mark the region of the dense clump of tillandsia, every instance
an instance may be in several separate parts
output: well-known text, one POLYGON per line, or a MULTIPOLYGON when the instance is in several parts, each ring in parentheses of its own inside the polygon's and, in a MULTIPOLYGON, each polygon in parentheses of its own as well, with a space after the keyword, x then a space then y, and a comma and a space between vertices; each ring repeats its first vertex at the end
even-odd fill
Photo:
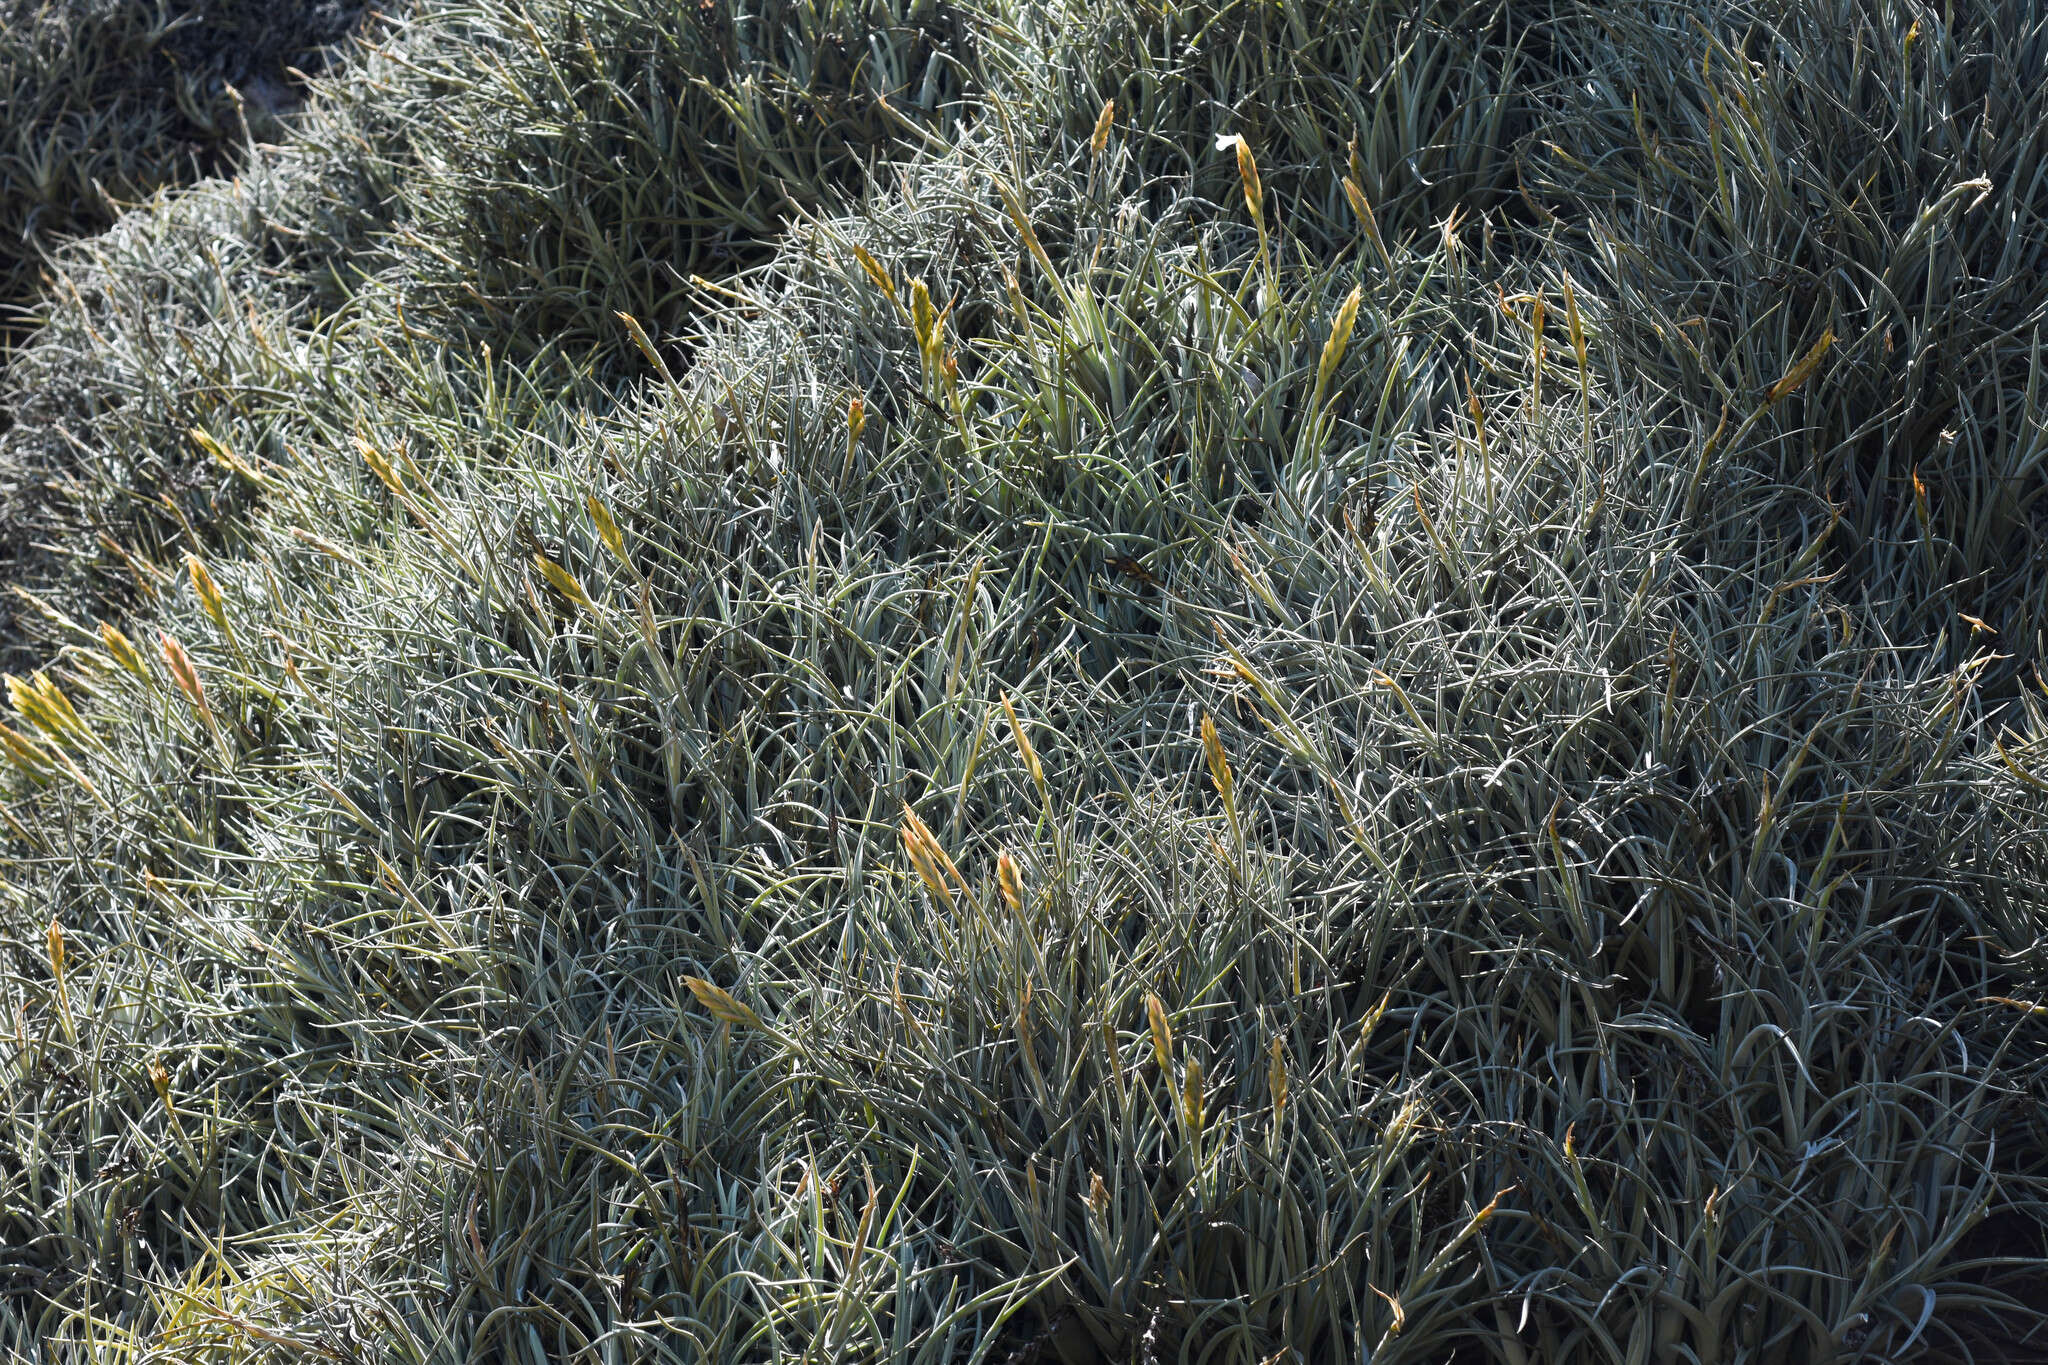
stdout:
MULTIPOLYGON (((1801 391, 1777 441, 1757 443, 1752 466, 1816 514, 1842 517, 1820 566, 1845 575, 1839 590, 1897 638, 1933 645, 1958 664, 1992 633, 2015 662, 2048 653, 2048 405, 2041 341, 2048 310, 2048 89, 2037 77, 2048 59, 2048 11, 2021 3, 1944 10, 1885 0, 1735 7, 1715 26, 1696 24, 1693 8, 1625 7, 1601 28, 1576 33, 1570 64, 1595 83, 1596 101, 1574 92, 1525 156, 1531 202, 1559 231, 1605 257, 1613 325, 1657 381, 1723 410, 1731 429, 1797 355, 1825 358, 1830 383, 1801 391)), ((1994 669, 2002 692, 2028 670, 1994 669)))
MULTIPOLYGON (((256 139, 280 136, 308 81, 358 28, 363 6, 348 0, 279 4, 216 0, 160 5, 79 0, 4 0, 0 8, 0 380, 0 582, 61 593, 82 609, 134 583, 126 543, 160 539, 160 528, 218 521, 221 509, 165 438, 175 422, 261 382, 266 358, 245 339, 264 328, 251 304, 276 305, 258 277, 291 275, 290 296, 321 292, 343 224, 375 217, 379 191, 361 153, 388 142, 388 112, 342 97, 349 116, 296 129, 297 143, 254 158, 255 203, 218 181, 194 205, 173 201, 127 219, 112 237, 74 241, 105 229, 134 202, 240 165, 256 139), (324 140, 345 129, 347 171, 319 153, 324 140), (219 345, 222 331, 244 338, 241 348, 219 345)), ((9 602, 0 605, 0 663, 31 657, 9 602)), ((329 94, 360 96, 362 73, 352 70, 329 94)))
MULTIPOLYGON (((0 930, 0 1346, 54 1362, 126 1350, 169 1360, 1605 1361, 2023 1359, 2048 1294, 2042 929, 2048 903, 2048 719, 1999 635, 1927 630, 1955 553, 1930 515, 1919 579, 1847 580, 1870 553, 1829 499, 1869 393, 1836 342, 1751 326, 1726 374, 1673 359, 1711 287, 1663 233, 1617 178, 1646 145, 1590 72, 1818 22, 1821 9, 1703 10, 1682 36, 1651 6, 1385 14, 1378 5, 1065 12, 1025 3, 955 16, 922 107, 886 77, 881 140, 801 144, 829 173, 758 221, 599 155, 545 153, 616 207, 652 195, 676 216, 576 229, 529 156, 618 138, 624 80, 569 66, 570 19, 526 9, 566 88, 517 157, 430 145, 523 80, 486 7, 424 21, 243 178, 142 215, 72 258, 77 288, 25 362, 89 396, 24 424, 75 441, 70 507, 96 507, 139 588, 120 620, 51 595, 32 608, 38 661, 9 684, 0 930), (473 204, 526 204, 542 242, 525 274, 407 198, 476 175, 473 204), (1561 222, 1571 177, 1526 157, 1549 143, 1587 167, 1580 222, 1561 222), (1383 88, 1289 114, 1321 70, 1383 88), (710 286, 663 294, 648 254, 673 248, 710 286), (445 46, 466 33, 493 57, 460 89, 445 46)), ((725 129, 720 77, 647 40, 649 104, 725 129)), ((1676 63, 1630 80, 1666 127, 1701 89, 1676 63)), ((1989 404, 1974 450, 2017 450, 2029 408, 1989 404)), ((827 36, 868 10, 790 11, 827 36)))
POLYGON ((0 355, 23 332, 47 252, 67 239, 106 228, 121 209, 164 186, 186 183, 229 166, 251 138, 274 135, 305 79, 351 31, 364 7, 356 0, 181 0, 163 5, 119 0, 7 0, 0 4, 0 107, 7 114, 0 135, 0 355))
MULTIPOLYGON (((876 163, 946 126, 945 108, 975 71, 960 15, 939 0, 875 0, 829 5, 774 3, 741 13, 675 0, 608 0, 604 4, 502 3, 479 6, 422 5, 359 64, 319 83, 321 102, 295 119, 289 144, 268 150, 232 182, 212 182, 67 253, 63 302, 0 380, 0 572, 80 611, 115 610, 153 585, 153 564, 231 537, 241 499, 233 472, 208 458, 193 429, 269 459, 333 439, 359 418, 355 395, 435 387, 435 352, 449 344, 515 359, 530 382, 608 389, 649 367, 616 322, 623 311, 670 337, 740 263, 761 260, 783 222, 858 190, 876 163)), ((23 654, 20 628, 0 618, 0 649, 23 654)))
POLYGON ((911 137, 943 134, 946 108, 974 78, 974 48, 962 12, 949 0, 774 0, 752 5, 701 4, 694 0, 529 0, 487 7, 461 44, 429 44, 417 55, 456 81, 486 52, 493 76, 431 111, 419 169, 405 185, 398 249, 418 253, 404 274, 415 316, 460 317, 466 341, 491 343, 500 355, 566 354, 605 367, 620 343, 616 313, 628 312, 659 332, 673 330, 703 306, 703 284, 763 258, 784 223, 853 193, 911 137))

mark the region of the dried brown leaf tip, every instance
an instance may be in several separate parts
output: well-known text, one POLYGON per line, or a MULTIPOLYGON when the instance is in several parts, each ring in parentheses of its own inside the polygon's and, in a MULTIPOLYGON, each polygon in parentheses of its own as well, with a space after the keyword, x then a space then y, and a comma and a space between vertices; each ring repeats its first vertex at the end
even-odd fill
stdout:
POLYGON ((1284 1039, 1276 1035, 1270 1042, 1268 1076, 1274 1115, 1276 1119, 1284 1115, 1289 1094, 1289 1077, 1286 1059, 1284 1039))

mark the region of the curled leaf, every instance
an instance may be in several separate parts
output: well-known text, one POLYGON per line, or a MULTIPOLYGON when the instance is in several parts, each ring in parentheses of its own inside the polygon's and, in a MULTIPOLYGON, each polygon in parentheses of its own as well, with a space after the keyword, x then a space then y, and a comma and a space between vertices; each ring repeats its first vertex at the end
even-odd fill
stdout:
POLYGON ((1405 1311, 1397 1298, 1373 1285, 1367 1285, 1372 1291, 1388 1304, 1393 1314, 1393 1319, 1387 1330, 1387 1335, 1392 1336, 1398 1335, 1405 1326, 1405 1311))

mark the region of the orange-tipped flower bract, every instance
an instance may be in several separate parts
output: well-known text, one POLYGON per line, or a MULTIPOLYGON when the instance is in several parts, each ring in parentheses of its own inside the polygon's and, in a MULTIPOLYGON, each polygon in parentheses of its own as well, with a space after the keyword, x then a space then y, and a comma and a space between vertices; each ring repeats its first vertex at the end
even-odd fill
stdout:
POLYGON ((1009 852, 1005 851, 1000 856, 998 862, 998 884, 1000 893, 1005 903, 1013 914, 1022 912, 1022 882, 1015 860, 1009 852))
POLYGON ((213 722, 213 714, 209 705, 205 690, 190 656, 176 637, 166 632, 159 632, 160 649, 175 683, 210 726, 213 722))

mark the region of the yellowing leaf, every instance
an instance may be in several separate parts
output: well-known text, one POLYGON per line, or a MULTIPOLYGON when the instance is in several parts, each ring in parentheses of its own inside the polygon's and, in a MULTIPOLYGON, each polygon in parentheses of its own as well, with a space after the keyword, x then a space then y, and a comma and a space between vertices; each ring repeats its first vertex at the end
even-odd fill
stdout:
POLYGON ((203 609, 209 618, 226 634, 232 635, 222 596, 216 583, 203 563, 196 554, 188 553, 186 557, 186 567, 203 609))
POLYGON ((1147 994, 1146 1005, 1156 1061, 1163 1075, 1170 1075, 1172 1042, 1171 1031, 1163 1003, 1156 994, 1147 994))
POLYGON ((900 834, 903 845, 920 877, 938 900, 950 903, 951 887, 957 885, 963 894, 969 891, 966 881, 924 822, 906 804, 900 834))
POLYGON ((627 329, 632 340, 643 355, 665 379, 669 379, 669 372, 643 325, 635 317, 622 311, 615 310, 615 315, 627 329))
POLYGON ((1205 714, 1201 721, 1200 736, 1212 781, 1219 795, 1227 802, 1231 799, 1234 787, 1234 778, 1222 746, 1213 718, 1205 714))
POLYGON ((1386 248, 1373 211, 1368 200, 1356 179, 1347 177, 1343 182, 1343 188, 1347 201, 1370 239, 1382 254, 1383 260, 1387 260, 1386 248))
POLYGON ((171 672, 173 680, 211 727, 213 719, 203 686, 188 653, 177 639, 167 633, 160 633, 160 650, 171 672))
POLYGON ((543 555, 536 553, 533 557, 537 567, 550 584, 588 613, 596 615, 596 608, 578 580, 566 569, 543 555))
POLYGON ((269 487, 269 480, 259 471, 212 436, 197 427, 188 430, 188 435, 215 460, 248 480, 261 486, 269 487))
POLYGON ((930 356, 936 351, 938 331, 937 314, 928 289, 922 281, 913 281, 911 285, 911 303, 910 307, 912 326, 921 351, 930 356))
POLYGON ((622 565, 628 563, 620 528, 605 505, 593 494, 586 494, 586 507, 601 540, 608 550, 622 565))
POLYGON ((1006 693, 1001 696, 1001 703, 1011 728, 1013 737, 1029 776, 1043 798, 1046 794, 1046 783, 1039 760, 1010 700, 1006 693))
POLYGON ((1812 375, 1835 340, 1834 332, 1829 327, 1822 336, 1770 389, 1765 400, 1767 406, 1776 403, 1796 390, 1812 375))
POLYGON ((100 634, 109 654, 120 666, 139 678, 147 680, 149 673, 146 663, 130 639, 122 632, 110 624, 101 623, 100 634))
POLYGON ((892 983, 892 995, 895 1006, 909 1033, 921 1041, 924 1037, 924 1031, 909 1007, 902 991, 902 971, 900 962, 894 968, 892 983))
POLYGON ((402 499, 407 495, 398 474, 384 455, 359 436, 356 441, 359 451, 373 474, 391 492, 402 499))
POLYGON ((758 1028, 762 1023, 754 1012, 723 989, 703 979, 686 975, 682 980, 701 1006, 718 1019, 727 1024, 758 1028))
POLYGON ((1319 397, 1326 391, 1333 373, 1345 354, 1353 331, 1362 296, 1360 287, 1354 287, 1340 308, 1330 334, 1322 350, 1316 381, 1316 392, 1319 397))
POLYGON ((41 780, 54 765, 52 758, 37 742, 0 722, 0 750, 4 750, 10 762, 18 769, 33 778, 41 780))
POLYGON ((1030 255, 1052 283, 1064 293, 1064 288, 1050 259, 1038 238, 1022 203, 1007 185, 997 181, 997 188, 1006 211, 1030 255))
POLYGON ((1582 320, 1576 302, 1576 294, 1571 282, 1567 277, 1563 289, 1567 313, 1568 329, 1578 369, 1583 373, 1587 367, 1587 349, 1582 320))
POLYGON ((889 275, 872 255, 862 247, 855 245, 852 249, 856 259, 863 270, 892 302, 897 302, 897 291, 889 275))

